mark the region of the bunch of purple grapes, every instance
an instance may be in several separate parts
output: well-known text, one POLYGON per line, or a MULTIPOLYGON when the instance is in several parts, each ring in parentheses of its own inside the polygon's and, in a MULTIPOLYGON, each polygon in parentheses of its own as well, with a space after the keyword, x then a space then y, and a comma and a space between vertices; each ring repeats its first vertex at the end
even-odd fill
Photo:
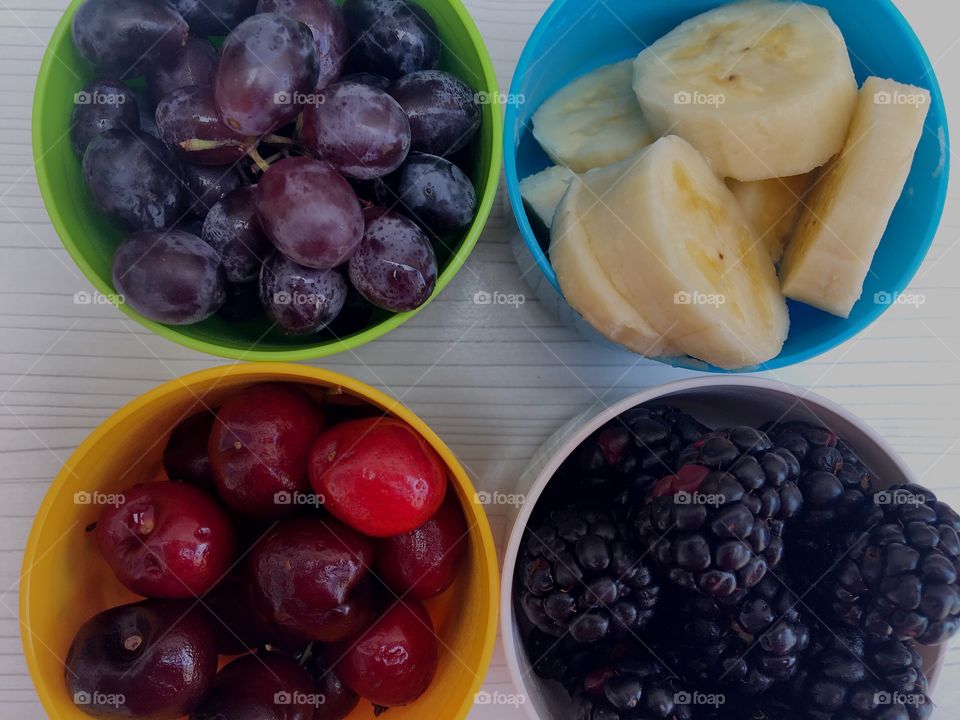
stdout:
POLYGON ((428 301, 436 286, 439 250, 447 249, 473 222, 478 204, 472 180, 452 159, 467 157, 482 120, 476 93, 458 77, 437 68, 442 47, 433 18, 419 6, 395 0, 289 0, 87 0, 77 10, 72 26, 74 45, 98 76, 76 96, 71 133, 93 204, 127 235, 113 255, 114 287, 143 317, 170 325, 194 324, 217 314, 230 321, 245 322, 264 315, 286 333, 300 335, 324 331, 347 309, 356 317, 371 318, 377 308, 392 312, 411 311, 428 301), (210 39, 225 36, 218 49, 210 39))

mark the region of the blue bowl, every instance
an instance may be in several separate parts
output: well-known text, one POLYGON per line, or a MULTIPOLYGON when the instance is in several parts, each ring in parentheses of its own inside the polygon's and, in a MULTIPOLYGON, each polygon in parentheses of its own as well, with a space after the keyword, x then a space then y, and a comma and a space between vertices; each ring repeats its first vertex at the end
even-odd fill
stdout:
MULTIPOLYGON (((948 183, 950 154, 946 112, 939 84, 929 59, 912 28, 890 0, 810 0, 827 9, 844 34, 859 83, 872 74, 927 88, 933 101, 906 189, 893 215, 866 280, 863 295, 848 319, 839 318, 800 303, 790 302, 791 330, 780 356, 751 370, 771 370, 797 364, 837 347, 872 324, 909 285, 932 244, 943 211, 948 183)), ((526 278, 538 293, 567 322, 592 339, 602 340, 563 300, 557 278, 545 251, 547 237, 538 238, 525 212, 518 181, 552 164, 531 133, 531 116, 546 99, 573 80, 601 66, 632 57, 685 20, 726 3, 721 0, 672 0, 669 4, 652 0, 608 0, 596 3, 579 0, 556 0, 535 28, 519 60, 507 103, 504 153, 508 196, 523 237, 514 246, 526 278)), ((719 372, 728 372, 697 361, 669 360, 674 366, 719 372)))

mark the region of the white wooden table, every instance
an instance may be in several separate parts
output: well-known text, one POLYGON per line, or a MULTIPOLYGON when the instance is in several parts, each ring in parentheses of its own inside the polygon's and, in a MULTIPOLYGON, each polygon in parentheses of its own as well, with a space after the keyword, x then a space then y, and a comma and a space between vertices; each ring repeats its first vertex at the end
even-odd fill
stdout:
MULTIPOLYGON (((0 391, 0 717, 21 720, 44 717, 26 671, 16 617, 21 556, 34 513, 59 466, 92 429, 118 407, 165 380, 221 362, 155 337, 111 307, 74 305, 74 293, 92 289, 60 245, 38 195, 30 148, 30 114, 35 80, 43 50, 67 2, 63 0, 0 0, 0 391)), ((589 345, 550 319, 521 282, 507 239, 512 220, 498 203, 482 240, 467 265, 446 292, 412 322, 357 352, 324 360, 324 366, 355 376, 398 396, 437 430, 466 464, 480 490, 511 489, 537 447, 568 418, 589 405, 610 402, 642 388, 682 377, 685 373, 589 345), (477 306, 472 297, 480 290, 529 294, 523 306, 477 306)), ((837 350, 800 367, 776 373, 776 379, 807 386, 849 407, 884 433, 927 484, 960 508, 960 198, 954 181, 940 234, 912 288, 927 300, 921 307, 896 306, 869 330, 837 350)), ((523 44, 549 0, 467 0, 492 54, 503 89, 507 87, 523 44)), ((937 65, 949 109, 960 113, 960 39, 956 27, 931 0, 898 0, 937 65)), ((960 643, 951 654, 936 699, 935 720, 952 720, 960 703, 960 643)), ((486 691, 512 692, 500 648, 487 679, 486 691)), ((474 720, 521 720, 522 712, 503 706, 476 708, 474 720)), ((501 547, 509 530, 505 516, 492 507, 491 522, 501 547)))

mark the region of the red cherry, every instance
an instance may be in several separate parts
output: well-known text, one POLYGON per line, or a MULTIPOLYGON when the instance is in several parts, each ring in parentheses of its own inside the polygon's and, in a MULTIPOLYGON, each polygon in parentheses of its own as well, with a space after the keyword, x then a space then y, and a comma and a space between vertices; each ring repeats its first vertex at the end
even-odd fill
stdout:
POLYGON ((341 658, 335 669, 338 676, 355 692, 375 705, 385 707, 401 706, 414 702, 429 688, 436 671, 438 659, 438 643, 430 617, 425 608, 418 601, 404 601, 397 604, 380 618, 358 638, 352 638, 337 644, 332 649, 334 656, 341 658))
POLYGON ((325 506, 332 514, 358 531, 373 537, 389 537, 414 530, 422 525, 437 512, 444 499, 447 483, 446 471, 442 460, 429 444, 412 428, 400 420, 382 417, 356 420, 335 426, 324 433, 316 440, 310 459, 310 479, 315 491, 323 497, 325 506))
POLYGON ((465 521, 456 494, 448 491, 447 497, 437 514, 418 529, 401 535, 379 541, 377 549, 377 573, 394 591, 403 596, 409 593, 412 598, 424 600, 440 595, 454 582, 469 543, 465 521))
POLYGON ((172 432, 163 454, 162 462, 168 478, 175 481, 183 481, 207 489, 214 490, 215 486, 208 453, 208 441, 216 417, 213 412, 205 411, 189 417, 177 425, 172 432))
POLYGON ((238 511, 252 516, 275 519, 296 513, 297 505, 289 501, 291 495, 308 493, 307 462, 312 443, 324 428, 323 414, 307 394, 289 384, 272 383, 253 386, 237 394, 220 409, 209 439, 209 456, 218 490, 227 504, 238 511))
POLYGON ((234 720, 311 720, 323 700, 316 692, 312 676, 292 659, 269 653, 249 654, 232 661, 217 674, 210 692, 196 711, 190 715, 190 720, 212 720, 220 718, 234 720))
POLYGON ((137 594, 158 598, 191 598, 207 592, 226 574, 236 555, 236 540, 226 512, 213 498, 194 486, 171 482, 158 482, 134 486, 125 492, 122 504, 104 509, 97 524, 96 535, 99 550, 122 584, 137 594))
POLYGON ((310 517, 301 517, 280 522, 250 551, 249 568, 255 606, 273 624, 282 629, 310 639, 330 642, 356 633, 368 623, 373 614, 373 596, 361 584, 374 560, 374 542, 333 520, 310 517))
POLYGON ((317 709, 314 720, 343 720, 349 716, 359 703, 359 698, 352 690, 347 687, 331 667, 335 660, 328 648, 321 646, 315 646, 314 651, 307 663, 306 668, 313 676, 317 692, 325 698, 322 706, 317 709))

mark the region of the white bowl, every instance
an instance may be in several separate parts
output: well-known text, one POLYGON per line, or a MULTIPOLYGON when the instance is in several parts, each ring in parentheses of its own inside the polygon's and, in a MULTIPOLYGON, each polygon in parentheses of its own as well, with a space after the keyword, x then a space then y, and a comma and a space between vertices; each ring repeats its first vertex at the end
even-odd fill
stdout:
MULTIPOLYGON (((542 445, 522 478, 536 478, 529 489, 519 488, 527 496, 516 517, 506 551, 502 578, 501 609, 501 628, 508 667, 516 689, 525 699, 523 706, 530 720, 561 720, 569 710, 570 700, 559 684, 542 680, 533 672, 523 647, 513 599, 513 589, 517 558, 526 526, 545 488, 564 460, 594 432, 617 416, 634 407, 654 401, 675 406, 692 414, 700 421, 712 427, 756 425, 775 420, 804 420, 824 425, 845 439, 880 480, 883 487, 916 480, 910 470, 889 444, 873 429, 847 410, 827 399, 801 388, 782 383, 741 376, 706 376, 672 383, 640 392, 595 415, 586 412, 568 422, 542 445)), ((946 655, 946 645, 920 648, 932 695, 946 655)))

